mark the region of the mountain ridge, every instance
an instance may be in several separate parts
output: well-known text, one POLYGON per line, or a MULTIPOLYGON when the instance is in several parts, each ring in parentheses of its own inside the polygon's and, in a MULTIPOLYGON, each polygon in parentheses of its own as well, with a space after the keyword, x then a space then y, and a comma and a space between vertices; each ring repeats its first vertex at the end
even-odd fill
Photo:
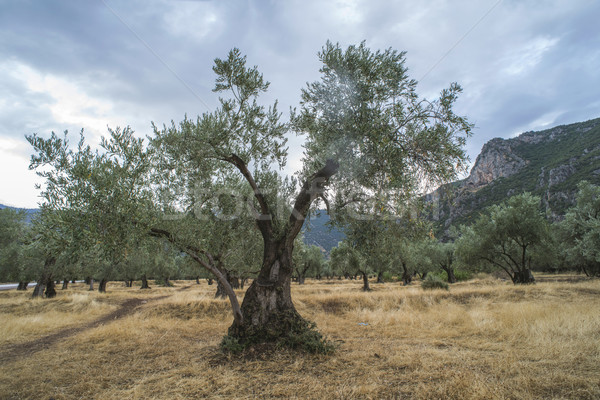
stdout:
POLYGON ((453 225, 467 222, 488 206, 496 204, 509 197, 524 192, 530 192, 542 198, 542 205, 550 220, 559 220, 569 206, 574 204, 577 185, 581 180, 587 180, 594 184, 600 184, 600 118, 582 122, 558 126, 540 131, 528 131, 510 139, 493 138, 484 145, 473 166, 468 177, 442 186, 435 191, 425 196, 425 201, 433 207, 429 216, 435 223, 439 231, 446 231, 453 225))

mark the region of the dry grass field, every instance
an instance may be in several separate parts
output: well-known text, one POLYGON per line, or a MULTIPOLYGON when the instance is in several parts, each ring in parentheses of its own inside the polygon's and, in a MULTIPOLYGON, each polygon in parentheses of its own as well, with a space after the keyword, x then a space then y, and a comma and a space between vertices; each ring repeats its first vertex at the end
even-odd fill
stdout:
POLYGON ((51 300, 29 300, 30 293, 0 292, 0 399, 177 399, 202 398, 363 399, 600 399, 600 280, 571 281, 549 277, 532 286, 516 286, 490 277, 452 285, 450 291, 423 291, 417 284, 405 288, 398 283, 373 284, 374 291, 364 294, 358 281, 307 281, 307 285, 293 287, 295 304, 302 315, 316 322, 321 332, 338 345, 334 355, 311 355, 285 350, 265 354, 251 353, 241 356, 225 356, 217 347, 232 319, 227 301, 213 299, 214 286, 177 281, 174 288, 154 288, 148 291, 122 287, 120 283, 109 283, 107 295, 86 291, 84 285, 74 285, 51 300))

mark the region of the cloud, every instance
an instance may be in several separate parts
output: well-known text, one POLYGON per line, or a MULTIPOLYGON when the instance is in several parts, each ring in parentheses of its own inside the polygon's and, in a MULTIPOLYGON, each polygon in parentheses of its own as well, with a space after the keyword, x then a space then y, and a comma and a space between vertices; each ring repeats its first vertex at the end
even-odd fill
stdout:
MULTIPOLYGON (((147 135, 151 120, 160 124, 215 109, 218 96, 211 91, 214 84, 213 59, 225 56, 231 47, 239 47, 251 65, 258 65, 272 87, 261 101, 268 104, 279 98, 281 112, 297 105, 303 85, 319 78, 317 53, 328 39, 345 46, 365 40, 370 48, 406 50, 410 77, 420 80, 419 92, 430 99, 455 80, 465 88, 456 109, 476 123, 477 129, 467 148, 473 160, 485 142, 493 137, 510 137, 516 133, 600 116, 600 100, 596 88, 600 86, 600 29, 596 21, 600 11, 600 2, 588 0, 536 0, 436 1, 322 0, 176 1, 165 0, 121 2, 67 2, 50 0, 42 2, 3 2, 0 6, 0 115, 0 138, 16 140, 29 133, 85 129, 96 136, 105 133, 106 125, 131 125, 140 133, 147 135)), ((294 139, 288 170, 299 165, 300 139, 294 139)), ((0 158, 21 154, 27 147, 4 147, 0 158)))

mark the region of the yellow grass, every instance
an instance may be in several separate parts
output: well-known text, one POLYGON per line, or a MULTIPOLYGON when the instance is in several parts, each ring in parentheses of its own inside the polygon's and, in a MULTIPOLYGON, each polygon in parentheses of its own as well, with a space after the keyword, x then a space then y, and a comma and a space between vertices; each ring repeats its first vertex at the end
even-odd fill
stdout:
POLYGON ((487 399, 600 399, 600 281, 564 282, 545 282, 520 288, 492 278, 453 285, 449 291, 424 291, 417 285, 403 287, 397 283, 373 284, 374 292, 362 293, 358 281, 308 281, 306 285, 293 287, 293 297, 299 313, 317 323, 319 330, 338 345, 337 352, 328 356, 307 355, 291 351, 242 357, 223 356, 217 348, 232 319, 227 301, 213 299, 215 286, 178 281, 175 288, 154 288, 150 291, 121 288, 118 284, 110 285, 108 294, 88 293, 83 286, 71 289, 54 300, 31 301, 16 292, 0 293, 0 344, 22 343, 21 330, 31 339, 42 336, 55 329, 91 320, 112 311, 123 301, 133 297, 150 299, 147 303, 125 318, 83 331, 55 343, 49 349, 8 362, 0 362, 0 398, 19 398, 183 399, 187 398, 384 399, 398 398, 487 399), (44 328, 33 328, 27 323, 33 321, 44 328), (150 297, 169 296, 152 302, 150 297))

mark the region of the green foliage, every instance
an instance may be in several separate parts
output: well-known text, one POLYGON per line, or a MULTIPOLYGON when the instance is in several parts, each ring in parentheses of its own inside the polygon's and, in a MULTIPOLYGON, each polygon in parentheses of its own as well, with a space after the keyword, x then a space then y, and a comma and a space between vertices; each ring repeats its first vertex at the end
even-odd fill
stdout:
POLYGON ((330 255, 330 261, 332 270, 339 276, 344 276, 355 275, 361 272, 366 266, 363 259, 358 251, 350 245, 346 240, 338 244, 338 246, 332 249, 330 255))
POLYGON ((294 349, 302 350, 314 354, 329 354, 335 351, 335 346, 331 342, 324 338, 320 332, 318 332, 315 324, 311 322, 305 327, 300 327, 302 328, 293 330, 286 335, 284 335, 278 343, 279 346, 294 349))
POLYGON ((483 262, 505 271, 510 276, 514 283, 528 283, 532 282, 531 267, 537 261, 532 259, 533 250, 542 246, 550 241, 549 225, 540 211, 540 198, 526 193, 511 198, 503 204, 490 207, 488 215, 481 215, 471 227, 461 226, 461 237, 456 242, 458 256, 464 264, 475 264, 479 262, 483 262))
POLYGON ((432 274, 428 274, 425 279, 421 282, 421 287, 426 290, 438 289, 442 289, 449 290, 449 285, 437 276, 436 276, 432 274))
POLYGON ((564 220, 556 226, 557 240, 560 244, 560 252, 566 263, 589 275, 600 276, 600 186, 595 186, 586 181, 579 183, 576 205, 568 210, 564 220))
POLYGON ((382 277, 383 281, 386 282, 392 282, 396 280, 398 278, 390 271, 384 271, 382 277))
POLYGON ((469 280, 473 278, 473 274, 472 272, 459 269, 454 271, 455 276, 457 281, 462 282, 460 281, 465 281, 469 280))
MULTIPOLYGON (((449 88, 442 91, 439 98, 432 101, 421 100, 416 92, 417 82, 408 77, 404 53, 389 49, 382 51, 371 51, 364 42, 357 46, 350 46, 344 51, 339 45, 328 42, 319 54, 322 64, 320 81, 309 84, 302 92, 301 111, 292 117, 292 127, 298 132, 307 136, 303 176, 308 176, 328 158, 339 162, 339 170, 329 183, 335 194, 329 203, 337 211, 344 209, 353 216, 360 213, 361 204, 370 203, 366 213, 373 215, 373 211, 397 213, 400 206, 422 185, 429 182, 445 182, 454 178, 466 166, 467 159, 463 146, 472 127, 465 119, 454 114, 452 107, 462 89, 456 84, 451 84, 449 88)), ((336 212, 336 216, 343 217, 343 213, 336 212)))
POLYGON ((231 353, 235 354, 240 353, 245 350, 247 346, 240 343, 238 338, 233 337, 229 335, 225 335, 222 339, 220 346, 223 352, 227 353, 231 353))
POLYGON ((24 256, 27 229, 25 223, 26 216, 25 212, 8 208, 0 209, 0 282, 13 281, 20 281, 22 276, 20 269, 24 256))

